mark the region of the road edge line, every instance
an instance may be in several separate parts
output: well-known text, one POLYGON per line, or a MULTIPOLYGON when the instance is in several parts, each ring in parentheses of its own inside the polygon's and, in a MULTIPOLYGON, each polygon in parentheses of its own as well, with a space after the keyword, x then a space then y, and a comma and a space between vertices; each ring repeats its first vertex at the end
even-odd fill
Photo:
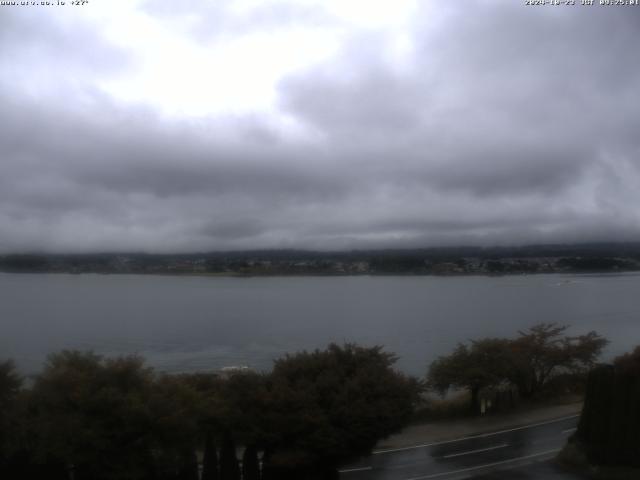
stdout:
POLYGON ((371 455, 377 455, 396 452, 429 447, 447 444, 471 439, 487 437, 535 427, 556 423, 574 418, 578 418, 581 414, 575 414, 573 415, 567 416, 551 420, 536 423, 492 432, 476 434, 455 439, 411 446, 388 449, 384 449, 373 451, 371 455))

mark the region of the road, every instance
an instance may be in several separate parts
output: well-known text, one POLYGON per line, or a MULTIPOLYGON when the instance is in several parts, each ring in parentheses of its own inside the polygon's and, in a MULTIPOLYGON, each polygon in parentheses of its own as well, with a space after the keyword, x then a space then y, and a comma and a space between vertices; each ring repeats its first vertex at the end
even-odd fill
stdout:
POLYGON ((565 444, 569 435, 574 432, 579 416, 573 415, 563 418, 537 423, 530 425, 440 442, 393 449, 375 451, 371 456, 357 463, 343 467, 340 471, 340 479, 345 480, 450 480, 466 478, 488 479, 572 479, 579 478, 559 471, 549 462, 565 444))

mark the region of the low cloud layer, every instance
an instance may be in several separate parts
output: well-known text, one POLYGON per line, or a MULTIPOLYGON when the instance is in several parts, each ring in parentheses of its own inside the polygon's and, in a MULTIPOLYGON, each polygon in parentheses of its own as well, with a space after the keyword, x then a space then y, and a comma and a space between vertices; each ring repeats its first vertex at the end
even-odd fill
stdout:
POLYGON ((154 252, 288 247, 321 249, 403 247, 461 244, 509 244, 640 239, 640 136, 636 135, 640 119, 640 67, 635 46, 640 32, 640 8, 570 7, 526 8, 518 2, 477 0, 460 3, 402 4, 407 15, 361 25, 346 13, 319 3, 275 1, 255 6, 232 2, 224 9, 185 4, 173 11, 174 2, 135 2, 120 14, 84 7, 73 10, 0 7, 0 251, 147 251, 154 252), (168 63, 164 75, 155 74, 152 38, 168 63), (233 74, 238 63, 258 66, 246 77, 225 76, 225 63, 233 74), (281 51, 287 37, 308 39, 309 56, 304 56, 305 43, 281 51), (183 50, 162 52, 173 38, 183 50), (195 64, 178 63, 193 50, 195 64), (267 58, 261 45, 275 50, 267 58))

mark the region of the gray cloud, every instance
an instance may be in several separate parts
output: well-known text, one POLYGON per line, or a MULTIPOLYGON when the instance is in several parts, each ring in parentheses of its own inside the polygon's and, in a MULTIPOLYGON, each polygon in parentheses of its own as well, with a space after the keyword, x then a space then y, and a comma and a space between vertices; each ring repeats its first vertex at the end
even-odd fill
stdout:
POLYGON ((170 0, 150 0, 143 4, 144 11, 153 16, 171 22, 188 19, 186 30, 199 41, 205 42, 217 39, 221 37, 241 35, 261 31, 276 31, 283 27, 297 27, 304 26, 308 28, 328 25, 337 20, 320 7, 293 3, 285 3, 277 1, 266 1, 250 9, 242 10, 234 9, 232 2, 205 2, 194 0, 184 0, 180 2, 174 2, 170 0))
MULTIPOLYGON (((395 64, 390 33, 354 31, 337 57, 281 80, 278 108, 313 134, 301 140, 278 128, 267 115, 191 119, 163 117, 148 107, 119 104, 95 87, 95 81, 129 67, 130 54, 110 44, 89 26, 11 12, 1 18, 0 85, 6 86, 0 96, 0 251, 47 249, 59 251, 122 250, 175 251, 280 247, 349 248, 640 239, 639 191, 640 173, 640 98, 637 94, 640 71, 633 46, 639 32, 640 9, 599 8, 535 9, 495 2, 471 1, 462 6, 442 6, 434 28, 429 11, 418 13, 408 33, 414 51, 404 65, 395 64), (13 42, 26 36, 18 48, 13 42)), ((283 6, 286 16, 264 9, 239 20, 217 10, 198 13, 202 22, 218 15, 226 36, 256 28, 277 29, 281 17, 284 23, 329 22, 326 13, 283 6)), ((147 12, 159 16, 172 12, 178 4, 153 2, 147 12)), ((189 34, 200 40, 202 24, 189 34)))
POLYGON ((5 93, 16 99, 23 95, 32 98, 45 94, 60 98, 73 98, 81 104, 83 94, 92 96, 100 94, 90 80, 107 77, 112 73, 131 65, 132 59, 128 52, 112 44, 100 34, 99 25, 94 21, 84 20, 68 15, 56 8, 54 12, 45 8, 31 7, 13 7, 7 6, 2 8, 0 19, 0 62, 3 72, 0 76, 0 86, 5 93))

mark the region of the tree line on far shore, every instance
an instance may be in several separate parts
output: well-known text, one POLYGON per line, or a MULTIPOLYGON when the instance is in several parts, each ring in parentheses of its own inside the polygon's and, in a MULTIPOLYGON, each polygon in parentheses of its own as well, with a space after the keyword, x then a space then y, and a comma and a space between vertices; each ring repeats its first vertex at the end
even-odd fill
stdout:
POLYGON ((438 358, 431 365, 425 380, 419 380, 394 370, 396 356, 379 346, 367 348, 353 344, 329 345, 326 349, 287 355, 275 361, 271 373, 242 372, 223 377, 215 373, 166 374, 155 372, 138 356, 107 358, 90 352, 64 351, 49 356, 41 373, 26 383, 18 374, 12 362, 0 363, 0 479, 46 478, 52 480, 243 480, 336 479, 338 466, 370 453, 377 442, 407 425, 425 401, 424 391, 446 392, 451 387, 470 391, 472 413, 478 413, 479 394, 487 389, 514 388, 525 398, 535 397, 558 377, 572 375, 582 379, 608 342, 594 332, 575 337, 565 336, 566 327, 540 323, 513 339, 487 338, 460 345, 449 355, 438 358))

